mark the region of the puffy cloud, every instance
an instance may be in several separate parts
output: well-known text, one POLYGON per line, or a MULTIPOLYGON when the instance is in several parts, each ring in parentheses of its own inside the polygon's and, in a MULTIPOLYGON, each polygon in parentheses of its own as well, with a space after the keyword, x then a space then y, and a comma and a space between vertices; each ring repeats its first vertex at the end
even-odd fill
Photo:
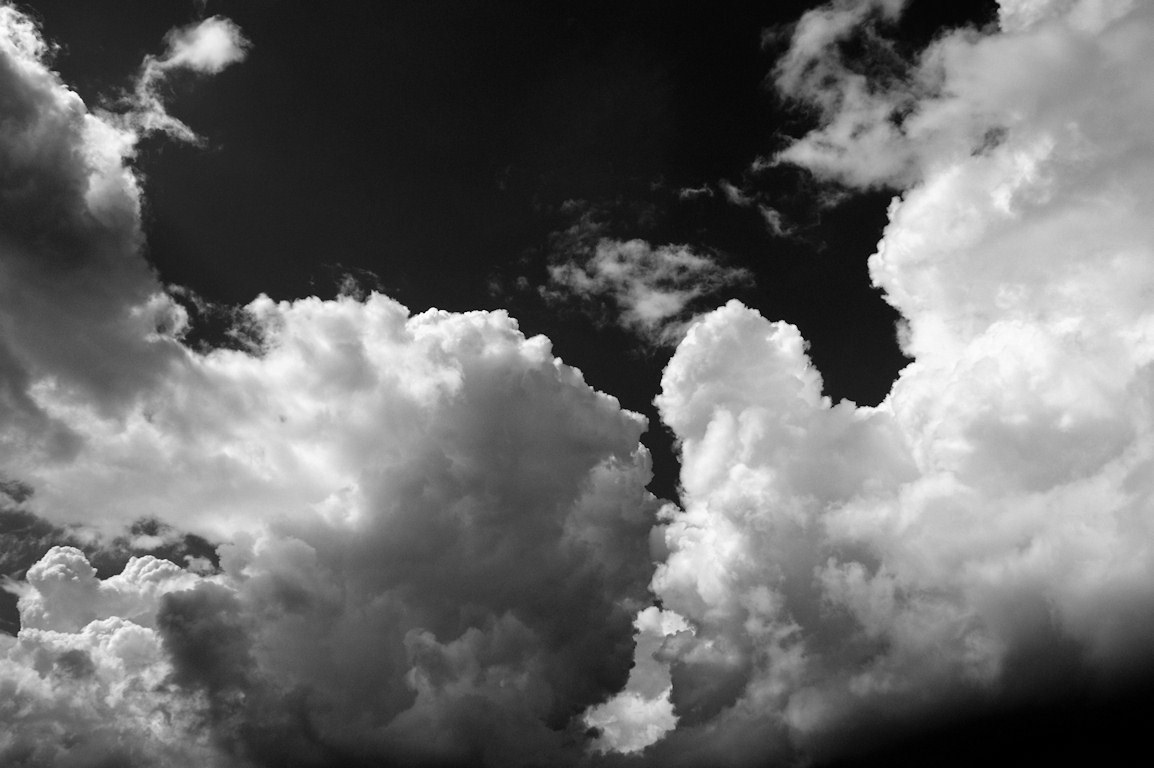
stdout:
MULTIPOLYGON (((1 762, 17 765, 332 765, 346 760, 465 761, 501 765, 578 759, 585 741, 579 715, 625 685, 632 657, 632 619, 647 600, 649 533, 660 503, 648 493, 649 455, 639 442, 646 420, 586 385, 580 373, 555 358, 545 337, 526 338, 504 312, 411 312, 382 294, 279 302, 260 296, 243 309, 249 343, 198 353, 180 342, 188 316, 162 289, 140 252, 140 187, 126 163, 145 117, 95 115, 43 65, 44 44, 27 18, 0 6, 4 171, 0 239, 0 380, 6 429, 0 447, 7 515, 104 542, 143 518, 124 547, 170 546, 178 529, 221 542, 219 572, 208 561, 188 569, 153 557, 131 558, 121 574, 104 579, 80 548, 51 548, 12 589, 19 593, 20 632, 0 640, 0 686, 5 691, 1 762)), ((144 96, 172 69, 215 72, 241 56, 243 41, 232 23, 213 19, 169 35, 167 54, 144 64, 144 96)))
POLYGON ((0 88, 5 94, 0 141, 0 217, 5 222, 0 235, 0 409, 8 426, 0 440, 0 454, 35 452, 46 457, 60 457, 75 449, 77 438, 65 424, 48 416, 30 394, 34 384, 96 400, 110 409, 130 399, 137 386, 160 374, 176 352, 164 333, 179 329, 182 315, 171 303, 153 297, 159 287, 146 263, 139 256, 139 192, 136 179, 121 161, 131 149, 131 137, 88 112, 78 95, 64 88, 40 60, 47 49, 30 21, 7 5, 0 7, 0 88))
POLYGON ((634 623, 636 630, 635 664, 624 689, 610 700, 589 709, 584 716, 585 723, 598 733, 594 748, 601 752, 635 753, 655 743, 676 726, 677 720, 670 697, 672 682, 668 667, 660 658, 667 639, 691 631, 684 619, 675 613, 650 606, 639 612, 634 623))
POLYGON ((121 575, 100 582, 82 552, 69 546, 51 549, 30 571, 20 604, 23 625, 17 637, 0 636, 0 687, 4 688, 3 720, 6 727, 0 735, 0 757, 6 765, 209 765, 215 751, 199 725, 200 701, 176 694, 169 682, 171 668, 152 620, 165 594, 188 588, 198 579, 177 566, 151 557, 132 559, 121 575))
POLYGON ((818 757, 860 746, 863 738, 969 706, 1000 706, 1096 683, 1111 689, 1147 662, 1154 625, 1154 501, 1148 476, 1153 450, 1149 291, 1154 283, 1154 233, 1146 213, 1154 204, 1154 149, 1147 129, 1154 114, 1154 8, 1140 2, 1003 3, 1001 31, 959 31, 937 39, 898 79, 872 80, 845 60, 838 42, 869 32, 872 4, 839 4, 804 16, 777 76, 781 87, 820 106, 821 125, 780 156, 844 184, 904 186, 869 269, 874 282, 903 316, 901 344, 914 359, 878 408, 828 401, 797 331, 733 302, 693 324, 666 370, 657 406, 681 443, 684 512, 669 517, 661 531, 668 553, 652 584, 665 609, 685 617, 695 631, 665 644, 678 727, 650 750, 662 764, 741 763, 799 752, 818 757))
POLYGON ((680 339, 691 305, 727 287, 752 279, 748 270, 725 266, 685 245, 653 245, 641 239, 623 241, 600 237, 595 244, 566 254, 566 260, 549 267, 550 283, 542 292, 552 302, 574 297, 588 306, 601 305, 601 313, 626 330, 651 343, 674 344, 680 339))
MULTIPOLYGON (((25 16, 0 6, 0 168, 0 403, 7 428, 0 443, 6 514, 56 527, 78 522, 110 536, 143 517, 220 542, 218 567, 188 569, 151 557, 131 558, 121 574, 103 579, 80 548, 50 548, 19 583, 20 634, 0 637, 0 758, 12 765, 329 765, 369 760, 516 764, 627 760, 586 750, 628 751, 661 765, 737 765, 800 753, 822 758, 870 734, 964 704, 1008 701, 1089 678, 1113 681, 1144 659, 1154 626, 1151 397, 1151 209, 1154 11, 1144 4, 1005 2, 999 31, 947 34, 906 66, 868 25, 901 3, 842 3, 804 16, 776 77, 783 90, 817 105, 821 125, 779 157, 849 185, 904 187, 870 267, 874 282, 903 314, 902 343, 914 360, 878 408, 828 401, 797 330, 732 302, 691 325, 664 374, 658 408, 681 445, 684 511, 664 507, 645 491, 650 461, 639 441, 644 425, 500 312, 414 314, 382 294, 279 302, 260 296, 243 309, 249 344, 197 353, 179 341, 188 319, 140 258, 139 185, 125 164, 137 135, 128 125, 90 112, 41 62, 45 47, 25 16), (864 35, 873 82, 840 52, 851 35, 864 35), (662 604, 648 607, 647 582, 662 604)), ((701 298, 743 276, 685 248, 594 236, 553 268, 555 289, 610 304, 628 329, 659 339, 701 298)), ((215 72, 240 56, 242 37, 228 25, 174 33, 153 68, 215 72)), ((168 542, 160 528, 133 532, 134 546, 168 542)))

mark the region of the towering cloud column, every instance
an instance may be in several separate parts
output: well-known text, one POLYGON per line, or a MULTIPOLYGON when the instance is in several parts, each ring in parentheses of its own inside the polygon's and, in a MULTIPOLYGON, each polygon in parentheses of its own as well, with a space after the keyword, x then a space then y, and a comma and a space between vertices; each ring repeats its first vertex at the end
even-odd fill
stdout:
POLYGON ((1002 3, 998 31, 960 30, 937 40, 904 70, 873 80, 878 68, 843 53, 886 48, 877 30, 897 9, 874 3, 840 3, 803 16, 775 78, 786 94, 814 106, 821 124, 774 159, 802 165, 832 183, 854 187, 899 186, 885 234, 869 264, 873 281, 905 318, 897 332, 912 361, 876 409, 827 401, 796 330, 732 303, 694 326, 666 370, 658 406, 681 442, 685 510, 663 528, 669 555, 652 584, 660 599, 694 626, 666 642, 679 727, 658 749, 664 760, 711 751, 745 759, 800 747, 818 756, 873 726, 915 722, 965 703, 1014 701, 1089 680, 1108 686, 1149 657, 1154 628, 1154 373, 1154 222, 1154 87, 1154 7, 1144 2, 1002 3))

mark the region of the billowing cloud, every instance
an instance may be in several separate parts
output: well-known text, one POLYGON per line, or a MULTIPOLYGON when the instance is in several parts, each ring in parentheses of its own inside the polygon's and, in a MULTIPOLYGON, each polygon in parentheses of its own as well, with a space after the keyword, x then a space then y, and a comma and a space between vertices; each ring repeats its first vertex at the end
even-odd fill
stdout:
POLYGON ((869 269, 874 282, 902 314, 901 343, 913 360, 877 408, 828 401, 796 329, 733 302, 693 324, 665 372, 658 408, 681 442, 683 509, 664 524, 662 538, 669 551, 652 584, 665 609, 686 618, 694 632, 671 634, 664 646, 678 727, 650 750, 661 764, 740 763, 800 752, 819 758, 861 744, 861 739, 971 706, 1008 705, 1093 684, 1111 689, 1148 662, 1154 627, 1154 500, 1148 479, 1154 454, 1150 294, 1154 287, 1154 149, 1148 128, 1154 115, 1154 8, 1145 2, 1003 2, 1000 31, 961 30, 940 38, 895 77, 870 78, 844 57, 849 35, 867 35, 881 56, 889 47, 869 26, 876 3, 843 3, 806 14, 776 75, 785 92, 819 106, 820 125, 778 157, 843 185, 904 187, 869 269))
POLYGON ((641 239, 622 241, 603 237, 566 252, 564 260, 549 266, 550 284, 541 290, 547 299, 557 303, 573 297, 602 321, 615 324, 650 343, 675 344, 680 338, 693 307, 702 299, 714 295, 725 288, 752 279, 748 270, 723 265, 714 258, 685 245, 653 245, 641 239))
MULTIPOLYGON (((637 631, 634 654, 636 662, 631 671, 625 688, 611 699, 588 710, 583 719, 598 734, 593 746, 596 751, 634 754, 657 742, 676 727, 678 719, 670 699, 672 681, 668 665, 662 658, 662 650, 668 637, 691 633, 690 627, 680 615, 651 605, 638 613, 634 625, 637 631)), ((670 505, 665 511, 670 514, 674 508, 670 505)))
POLYGON ((0 734, 0 756, 6 764, 36 766, 117 764, 122 765, 209 765, 214 753, 208 734, 199 725, 200 701, 175 694, 167 682, 171 671, 153 620, 164 594, 189 587, 199 579, 175 565, 149 557, 131 560, 121 575, 100 582, 83 553, 72 547, 55 547, 29 571, 21 602, 22 629, 17 637, 0 636, 0 684, 5 692, 2 717, 5 727, 0 734))
POLYGON ((51 417, 33 396, 37 388, 100 403, 104 412, 123 406, 137 388, 155 380, 178 354, 171 337, 183 324, 182 312, 163 297, 148 265, 140 258, 139 191, 136 179, 122 161, 132 150, 131 136, 88 112, 83 102, 39 62, 47 50, 32 22, 8 6, 0 6, 0 88, 4 93, 4 119, 0 126, 0 218, 4 222, 0 237, 0 411, 8 427, 0 438, 0 456, 32 455, 55 461, 77 450, 79 439, 66 422, 51 417))
MULTIPOLYGON (((646 421, 587 385, 579 372, 556 359, 545 337, 526 338, 504 312, 416 314, 381 294, 277 303, 262 295, 243 309, 247 345, 197 352, 180 342, 189 316, 164 290, 140 254, 140 188, 128 166, 144 113, 94 114, 42 62, 45 46, 28 18, 6 6, 0 8, 1 126, 0 379, 6 428, 0 446, 5 515, 58 532, 105 543, 141 519, 130 546, 164 545, 173 529, 219 542, 219 568, 203 557, 185 567, 152 557, 131 558, 121 574, 102 579, 80 547, 52 547, 9 589, 19 594, 20 632, 0 639, 0 689, 4 691, 0 759, 5 765, 333 765, 349 760, 523 764, 543 754, 553 763, 579 758, 587 740, 580 714, 624 686, 631 665, 633 618, 648 603, 649 533, 660 503, 646 491, 650 458, 639 440, 646 421)), ((169 35, 167 53, 144 64, 145 96, 170 69, 215 72, 242 56, 242 38, 230 21, 212 19, 169 35)))
MULTIPOLYGON (((828 400, 798 329, 732 302, 690 324, 664 374, 657 407, 681 446, 683 510, 651 497, 643 419, 593 388, 504 312, 412 312, 382 294, 277 302, 262 295, 238 311, 246 341, 235 349, 194 350, 182 342, 190 319, 140 257, 140 185, 126 162, 141 131, 180 128, 92 112, 43 65, 44 44, 26 16, 0 5, 0 439, 2 520, 35 527, 38 548, 62 530, 82 545, 130 532, 125 551, 194 534, 221 546, 187 566, 144 555, 103 579, 83 546, 52 546, 5 586, 19 597, 20 633, 0 638, 0 763, 15 765, 330 765, 374 763, 745 765, 772 758, 834 756, 868 737, 964 706, 1006 703, 1089 681, 1110 686, 1147 660, 1154 622, 1152 339, 1154 119, 1154 10, 1144 3, 1003 2, 999 30, 943 35, 911 63, 901 60, 872 24, 899 13, 901 2, 841 3, 805 15, 775 76, 784 93, 817 106, 818 127, 776 157, 843 186, 902 188, 869 271, 902 318, 901 343, 913 360, 877 408, 828 400), (849 39, 872 60, 851 60, 849 39)), ((701 300, 746 276, 688 248, 611 239, 594 230, 553 265, 551 290, 603 305, 610 318, 649 340, 668 340, 701 300)), ((175 69, 212 74, 243 56, 244 40, 229 21, 215 19, 170 34, 165 56, 144 63, 150 89, 175 69)))

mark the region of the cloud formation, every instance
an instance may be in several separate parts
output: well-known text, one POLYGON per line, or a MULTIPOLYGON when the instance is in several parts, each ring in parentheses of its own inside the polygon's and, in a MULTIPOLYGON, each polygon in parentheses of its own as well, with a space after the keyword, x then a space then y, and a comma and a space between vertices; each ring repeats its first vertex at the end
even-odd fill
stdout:
POLYGON ((169 34, 165 56, 145 60, 137 102, 126 117, 93 113, 43 65, 45 46, 28 18, 7 6, 0 8, 3 184, 0 253, 0 401, 6 426, 0 448, 7 515, 104 542, 144 517, 222 543, 218 570, 205 560, 188 569, 151 557, 130 559, 122 574, 101 580, 86 554, 76 547, 53 547, 10 589, 19 593, 20 632, 0 639, 0 687, 5 691, 0 761, 7 765, 330 765, 353 759, 523 764, 540 754, 577 758, 586 739, 579 715, 623 686, 631 663, 633 615, 647 603, 648 538, 659 502, 647 492, 649 457, 639 440, 646 421, 587 385, 579 372, 556 359, 545 337, 525 338, 505 312, 455 314, 433 310, 416 315, 382 294, 276 303, 262 295, 242 310, 252 344, 198 353, 181 343, 189 318, 140 256, 140 187, 127 163, 142 129, 189 137, 150 100, 166 73, 181 68, 212 74, 242 57, 243 39, 231 22, 217 18, 169 34))
POLYGON ((818 759, 858 745, 865 734, 909 725, 964 705, 1005 704, 1094 684, 1111 687, 1147 663, 1154 626, 1154 562, 1150 465, 1153 456, 1149 291, 1154 284, 1154 235, 1147 212, 1154 206, 1154 148, 1147 129, 1154 114, 1154 9, 1148 3, 1003 2, 1000 31, 959 30, 940 38, 895 77, 883 66, 880 81, 856 70, 840 42, 865 34, 882 54, 889 48, 870 25, 876 12, 893 13, 900 4, 842 3, 809 12, 775 75, 783 91, 818 107, 819 126, 778 156, 833 182, 858 187, 901 186, 869 273, 902 316, 901 345, 914 360, 876 409, 828 401, 796 329, 732 302, 692 326, 665 372, 658 409, 681 443, 683 508, 662 527, 668 553, 652 584, 664 607, 688 619, 695 633, 671 636, 665 646, 679 726, 652 750, 661 764, 742 763, 799 751, 818 759))
POLYGON ((596 222, 587 211, 573 227, 555 236, 555 261, 549 268, 549 282, 539 290, 549 303, 558 304, 573 300, 597 321, 606 325, 616 325, 650 344, 675 345, 680 339, 693 311, 701 302, 734 285, 753 280, 748 270, 723 265, 715 258, 687 245, 654 245, 642 239, 624 241, 604 236, 605 226, 596 222))
MULTIPOLYGON (((1154 9, 1143 3, 1004 1, 998 30, 951 32, 905 63, 877 30, 901 2, 838 3, 806 14, 774 76, 785 94, 815 106, 819 125, 776 157, 842 186, 902 188, 869 272, 904 319, 899 335, 913 361, 877 408, 828 400, 797 328, 732 302, 689 324, 664 375, 657 408, 681 446, 683 510, 650 496, 644 420, 593 388, 504 312, 414 313, 382 294, 278 302, 261 295, 239 311, 248 344, 198 352, 182 342, 190 319, 141 258, 140 185, 126 162, 143 130, 190 138, 168 119, 154 89, 173 70, 215 73, 244 56, 243 36, 223 18, 169 33, 166 54, 143 64, 137 112, 95 115, 44 66, 45 44, 26 16, 0 5, 0 411, 3 514, 99 542, 143 519, 161 522, 132 532, 134 546, 169 541, 161 523, 220 543, 217 560, 189 568, 144 555, 103 580, 82 547, 54 546, 5 588, 19 594, 20 634, 0 637, 0 763, 16 765, 326 766, 355 763, 527 765, 734 765, 845 754, 869 737, 960 707, 1012 702, 1091 682, 1110 686, 1147 661, 1154 622, 1152 343, 1154 120, 1154 9), (849 57, 854 38, 870 61, 849 57)), ((701 300, 747 276, 685 247, 616 240, 583 229, 551 272, 551 290, 605 306, 608 316, 649 341, 669 341, 701 300)))
POLYGON ((216 75, 231 65, 243 61, 251 44, 243 35, 235 23, 224 17, 214 16, 183 27, 171 29, 165 37, 166 51, 160 58, 149 55, 143 61, 131 95, 124 98, 129 110, 112 118, 134 132, 143 134, 161 132, 174 139, 200 145, 202 139, 183 122, 167 113, 161 91, 173 74, 182 71, 200 75, 216 75))

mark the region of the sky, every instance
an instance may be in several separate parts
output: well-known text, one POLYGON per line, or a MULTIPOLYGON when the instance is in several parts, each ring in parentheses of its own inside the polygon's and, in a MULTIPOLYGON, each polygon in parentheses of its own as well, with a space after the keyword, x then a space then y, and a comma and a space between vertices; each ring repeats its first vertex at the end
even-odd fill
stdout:
POLYGON ((765 4, 372 2, 35 0, 0 6, 0 764, 8 766, 734 766, 1102 764, 1143 744, 1154 629, 1154 224, 1154 6, 1142 0, 849 0, 765 4))

